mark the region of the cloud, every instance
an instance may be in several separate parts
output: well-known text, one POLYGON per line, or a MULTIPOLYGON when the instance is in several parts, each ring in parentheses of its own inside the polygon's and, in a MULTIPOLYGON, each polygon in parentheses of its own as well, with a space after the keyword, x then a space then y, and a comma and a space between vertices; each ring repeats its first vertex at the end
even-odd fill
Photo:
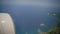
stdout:
POLYGON ((16 0, 14 1, 4 1, 3 4, 7 4, 16 5, 26 5, 37 6, 45 6, 43 7, 48 6, 58 7, 60 4, 56 3, 46 2, 35 1, 29 0, 16 0))

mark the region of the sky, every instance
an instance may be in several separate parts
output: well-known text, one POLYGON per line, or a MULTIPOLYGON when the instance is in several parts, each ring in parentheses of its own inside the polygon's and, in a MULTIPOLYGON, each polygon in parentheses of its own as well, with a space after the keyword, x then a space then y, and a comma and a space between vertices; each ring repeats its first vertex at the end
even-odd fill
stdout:
POLYGON ((6 4, 18 5, 22 5, 33 6, 49 6, 58 7, 59 6, 60 8, 59 4, 60 6, 59 2, 60 4, 59 0, 3 0, 3 2, 1 3, 6 4))

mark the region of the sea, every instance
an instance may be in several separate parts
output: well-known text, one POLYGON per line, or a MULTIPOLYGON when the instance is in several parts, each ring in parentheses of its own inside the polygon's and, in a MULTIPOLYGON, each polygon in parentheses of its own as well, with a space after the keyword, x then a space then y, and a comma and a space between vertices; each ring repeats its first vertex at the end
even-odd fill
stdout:
POLYGON ((38 34, 38 32, 46 32, 52 28, 55 27, 56 24, 58 20, 55 16, 57 15, 55 14, 58 13, 60 12, 60 8, 58 7, 51 6, 49 7, 45 6, 47 7, 39 6, 35 6, 21 5, 16 5, 4 4, 0 4, 0 13, 9 13, 11 16, 14 22, 16 34, 38 34), (51 15, 51 13, 52 13, 52 14, 51 15), (56 12, 56 13, 55 13, 55 12, 56 12))

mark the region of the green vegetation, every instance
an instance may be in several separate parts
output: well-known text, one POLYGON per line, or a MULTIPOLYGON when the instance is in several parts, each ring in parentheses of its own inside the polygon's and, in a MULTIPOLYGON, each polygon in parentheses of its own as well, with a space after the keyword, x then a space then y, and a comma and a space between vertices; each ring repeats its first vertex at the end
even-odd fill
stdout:
MULTIPOLYGON (((58 19, 57 24, 54 28, 53 28, 48 31, 47 34, 60 34, 60 14, 58 13, 54 16, 58 19)), ((53 16, 53 15, 52 14, 52 16, 53 16)))

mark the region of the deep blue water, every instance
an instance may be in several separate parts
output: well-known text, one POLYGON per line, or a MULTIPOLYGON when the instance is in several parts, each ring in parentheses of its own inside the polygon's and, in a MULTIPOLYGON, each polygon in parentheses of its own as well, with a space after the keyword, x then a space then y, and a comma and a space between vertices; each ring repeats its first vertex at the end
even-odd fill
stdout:
POLYGON ((51 16, 48 15, 49 12, 59 12, 60 11, 59 8, 51 7, 47 7, 33 6, 24 6, 10 5, 4 5, 0 4, 1 9, 0 7, 0 13, 9 13, 12 17, 13 18, 16 29, 16 33, 19 34, 25 34, 25 32, 29 32, 27 33, 31 34, 39 29, 41 29, 43 31, 47 31, 51 28, 54 27, 55 22, 56 24, 57 19, 55 17, 51 16), (40 27, 40 24, 43 23, 47 26, 46 27, 42 26, 44 27, 40 27))

